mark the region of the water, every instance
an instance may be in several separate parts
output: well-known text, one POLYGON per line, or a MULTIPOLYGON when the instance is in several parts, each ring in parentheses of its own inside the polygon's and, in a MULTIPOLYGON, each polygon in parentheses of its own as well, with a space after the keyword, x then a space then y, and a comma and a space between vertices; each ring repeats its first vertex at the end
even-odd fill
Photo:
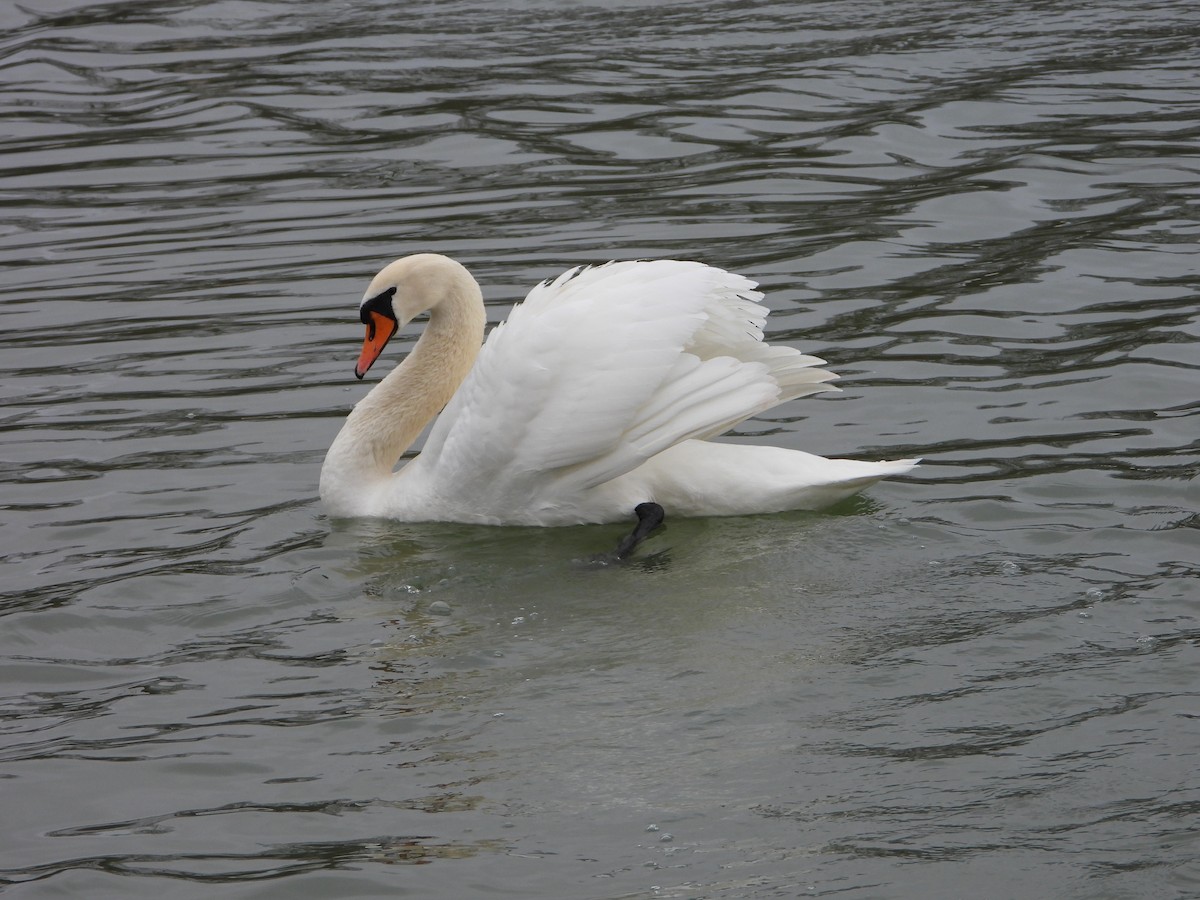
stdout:
POLYGON ((0 887, 16 897, 532 897, 1179 898, 1200 896, 1197 479, 1198 20, 1190 4, 765 3, 173 3, 45 1, 0 10, 4 132, 0 308, 3 390, 0 887), (390 258, 430 249, 461 258, 483 282, 493 322, 532 284, 577 263, 636 256, 694 257, 753 276, 768 290, 772 337, 828 358, 846 393, 797 402, 744 426, 738 438, 864 458, 925 456, 925 467, 825 513, 671 523, 633 566, 595 570, 577 562, 616 543, 613 527, 542 530, 329 523, 314 500, 319 462, 348 407, 365 389, 350 374, 361 336, 354 308, 368 277, 390 258))

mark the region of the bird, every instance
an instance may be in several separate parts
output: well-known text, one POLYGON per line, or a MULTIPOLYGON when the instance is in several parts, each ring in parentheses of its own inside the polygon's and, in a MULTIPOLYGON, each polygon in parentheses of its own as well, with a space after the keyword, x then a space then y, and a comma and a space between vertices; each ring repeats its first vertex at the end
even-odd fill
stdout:
POLYGON ((737 516, 826 507, 884 478, 911 471, 919 459, 873 462, 826 458, 795 449, 713 440, 739 423, 792 399, 837 389, 823 359, 763 340, 767 311, 755 281, 700 262, 665 259, 629 260, 573 268, 536 286, 484 340, 486 317, 481 288, 465 266, 447 256, 423 252, 390 262, 371 280, 358 309, 367 333, 354 372, 360 381, 400 328, 427 311, 423 333, 409 354, 353 407, 330 447, 321 468, 319 491, 324 508, 334 518, 372 517, 408 522, 451 522, 487 525, 548 526, 617 522, 636 514, 639 524, 621 546, 626 556, 665 517, 737 516), (433 421, 420 453, 396 469, 397 462, 433 421))

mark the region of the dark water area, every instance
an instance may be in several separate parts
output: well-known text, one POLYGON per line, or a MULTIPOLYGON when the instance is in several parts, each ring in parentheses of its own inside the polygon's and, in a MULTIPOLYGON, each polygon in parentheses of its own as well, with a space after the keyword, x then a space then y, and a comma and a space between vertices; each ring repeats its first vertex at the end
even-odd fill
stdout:
MULTIPOLYGON (((0 508, 0 891, 16 897, 1077 898, 1200 897, 1200 214, 1200 17, 1193 4, 892 2, 760 3, 33 2, 0 8, 0 508), (369 388, 351 375, 362 332, 355 308, 369 277, 391 258, 428 249, 458 258, 480 279, 494 323, 535 283, 575 264, 636 257, 697 258, 761 281, 771 307, 770 338, 828 359, 844 393, 785 404, 731 437, 862 459, 924 456, 923 468, 822 513, 672 522, 635 565, 594 569, 577 562, 615 542, 619 528, 505 529, 329 521, 315 500, 319 463, 348 409, 369 388)), ((390 347, 388 365, 412 344, 415 329, 390 347)))

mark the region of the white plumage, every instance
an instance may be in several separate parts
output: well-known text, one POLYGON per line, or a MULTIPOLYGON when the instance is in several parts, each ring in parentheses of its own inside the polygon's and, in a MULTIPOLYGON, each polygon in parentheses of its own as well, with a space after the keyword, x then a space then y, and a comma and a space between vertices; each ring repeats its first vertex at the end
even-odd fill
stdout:
POLYGON ((832 388, 823 360, 762 341, 767 311, 753 281, 700 263, 669 260, 620 262, 570 271, 533 289, 479 349, 484 317, 479 287, 463 267, 446 257, 424 254, 395 261, 376 276, 363 299, 363 317, 370 327, 359 369, 369 366, 393 330, 428 308, 430 322, 412 354, 356 406, 327 455, 321 478, 321 497, 333 515, 505 524, 556 525, 626 519, 638 503, 654 500, 670 515, 735 515, 825 506, 881 478, 911 470, 916 460, 873 463, 828 459, 780 448, 713 443, 708 439, 781 402, 832 388), (419 457, 392 473, 396 460, 445 403, 419 457))

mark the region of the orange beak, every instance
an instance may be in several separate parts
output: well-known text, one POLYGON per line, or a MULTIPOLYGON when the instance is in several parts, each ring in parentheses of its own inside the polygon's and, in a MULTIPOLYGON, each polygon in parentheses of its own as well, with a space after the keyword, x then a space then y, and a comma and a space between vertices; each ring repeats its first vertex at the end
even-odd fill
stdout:
POLYGON ((371 366, 379 356, 390 339, 399 327, 396 320, 378 312, 372 311, 368 322, 363 348, 355 367, 355 376, 361 380, 371 366))

